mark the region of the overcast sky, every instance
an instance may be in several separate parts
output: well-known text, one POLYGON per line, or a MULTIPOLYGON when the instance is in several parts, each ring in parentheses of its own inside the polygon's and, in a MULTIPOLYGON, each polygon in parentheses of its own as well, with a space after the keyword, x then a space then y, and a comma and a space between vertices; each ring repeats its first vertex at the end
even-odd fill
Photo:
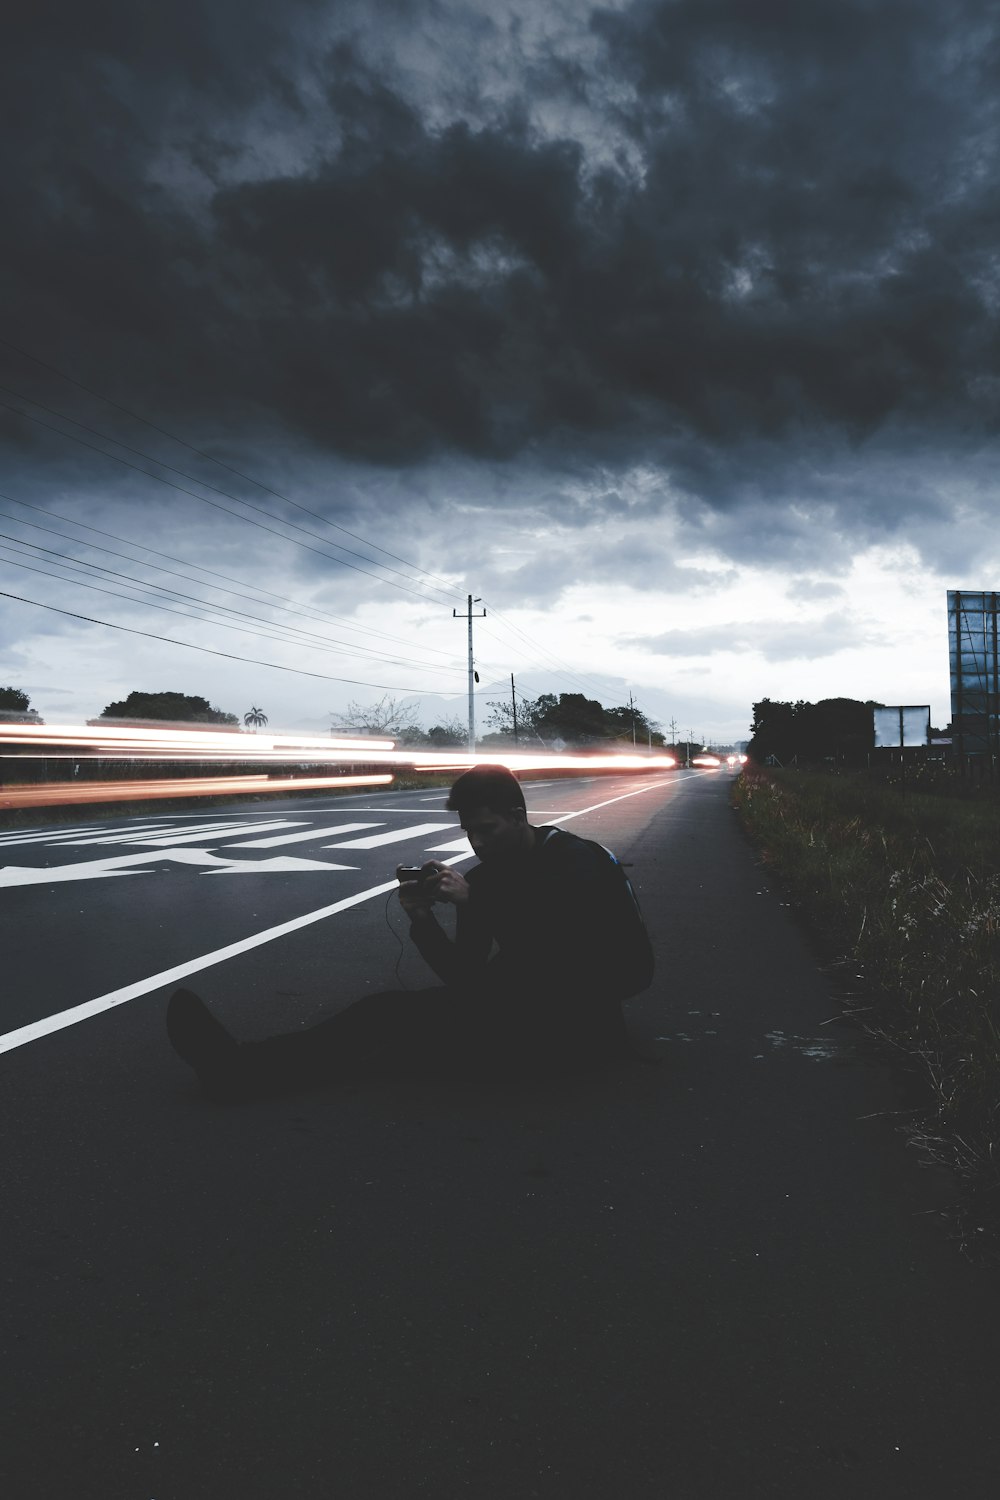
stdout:
POLYGON ((197 692, 232 713, 261 705, 274 728, 322 731, 349 700, 419 696, 428 720, 465 707, 467 594, 480 597, 475 650, 486 699, 508 686, 637 702, 665 725, 721 742, 746 736, 754 699, 842 696, 931 705, 934 723, 948 721, 946 589, 998 587, 1000 8, 987 0, 369 0, 175 0, 163 7, 112 0, 35 0, 6 19, 1 82, 8 158, 0 178, 2 241, 0 564, 0 599, 0 682, 22 686, 48 721, 87 718, 132 690, 197 692))

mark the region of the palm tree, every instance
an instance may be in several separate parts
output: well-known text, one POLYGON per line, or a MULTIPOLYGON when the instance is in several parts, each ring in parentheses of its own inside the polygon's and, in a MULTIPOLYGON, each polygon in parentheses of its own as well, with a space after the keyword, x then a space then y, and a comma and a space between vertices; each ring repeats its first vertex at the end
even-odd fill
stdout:
POLYGON ((250 710, 245 714, 243 722, 246 727, 252 727, 256 733, 257 728, 265 726, 268 722, 268 717, 258 706, 252 706, 250 710))

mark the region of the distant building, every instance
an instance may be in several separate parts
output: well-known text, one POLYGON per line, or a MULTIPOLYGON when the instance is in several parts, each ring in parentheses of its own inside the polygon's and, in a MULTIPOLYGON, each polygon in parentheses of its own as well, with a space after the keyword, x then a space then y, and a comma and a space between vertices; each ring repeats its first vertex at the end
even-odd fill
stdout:
POLYGON ((996 592, 956 591, 948 591, 948 614, 952 731, 954 747, 961 760, 970 757, 997 757, 1000 752, 1000 716, 998 712, 998 689, 1000 685, 1000 662, 998 658, 998 612, 1000 597, 996 592))

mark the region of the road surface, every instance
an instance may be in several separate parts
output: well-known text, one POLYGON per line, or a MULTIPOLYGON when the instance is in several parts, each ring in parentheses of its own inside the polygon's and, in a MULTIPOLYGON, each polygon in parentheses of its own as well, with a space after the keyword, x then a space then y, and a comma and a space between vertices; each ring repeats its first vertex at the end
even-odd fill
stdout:
POLYGON ((921 1170, 895 1126, 908 1101, 890 1071, 858 1049, 813 958, 735 827, 723 775, 529 786, 533 822, 555 821, 611 846, 630 865, 658 952, 657 980, 629 1009, 631 1028, 662 1065, 616 1064, 603 1075, 548 1084, 370 1083, 227 1109, 205 1100, 163 1039, 165 998, 182 976, 243 1036, 306 1023, 370 988, 427 983, 427 970, 395 936, 404 926, 387 890, 396 862, 465 857, 442 794, 395 794, 100 821, 5 837, 2 841, 4 1203, 0 1470, 12 1500, 327 1500, 331 1498, 743 1500, 747 1497, 994 1497, 1000 1488, 997 1277, 960 1257, 937 1210, 955 1193, 944 1174, 921 1170))

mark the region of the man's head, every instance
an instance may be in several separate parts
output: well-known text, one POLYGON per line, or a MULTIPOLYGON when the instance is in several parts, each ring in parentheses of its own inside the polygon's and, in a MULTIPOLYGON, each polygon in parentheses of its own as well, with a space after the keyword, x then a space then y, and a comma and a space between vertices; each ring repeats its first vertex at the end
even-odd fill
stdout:
POLYGON ((517 778, 505 768, 496 766, 477 766, 465 773, 454 783, 446 805, 448 809, 459 812, 461 823, 478 858, 484 861, 513 856, 531 847, 535 834, 527 822, 524 796, 517 778))

